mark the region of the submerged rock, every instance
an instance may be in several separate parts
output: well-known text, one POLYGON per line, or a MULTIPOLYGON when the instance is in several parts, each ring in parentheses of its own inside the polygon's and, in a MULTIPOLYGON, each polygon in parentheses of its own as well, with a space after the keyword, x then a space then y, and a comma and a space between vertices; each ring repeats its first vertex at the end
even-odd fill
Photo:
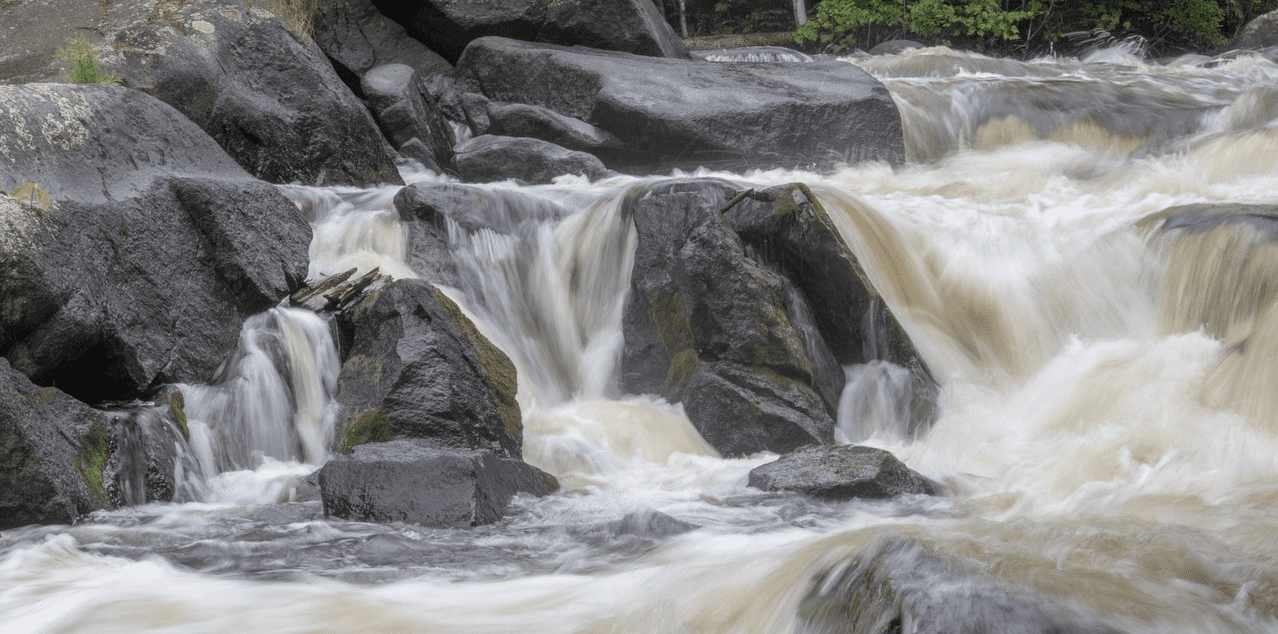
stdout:
POLYGON ((919 541, 895 536, 863 553, 829 568, 813 580, 811 589, 798 608, 798 631, 811 634, 842 632, 916 632, 922 634, 984 634, 992 632, 1023 634, 1055 634, 1063 632, 1082 634, 1118 634, 1115 630, 1094 617, 1032 589, 1003 581, 975 567, 940 555, 919 541))
POLYGON ((539 139, 484 135, 469 140, 456 148, 456 160, 457 172, 463 181, 480 183, 500 181, 513 178, 529 184, 545 184, 562 175, 581 175, 594 181, 612 174, 597 157, 584 152, 574 151, 539 139))
POLYGON ((515 369, 509 358, 480 334, 457 306, 436 288, 421 280, 397 280, 375 291, 337 317, 346 357, 339 380, 338 400, 344 411, 338 423, 340 450, 348 452, 359 443, 405 438, 424 439, 434 446, 464 449, 482 449, 504 458, 522 458, 522 418, 515 394, 517 387, 515 369))
POLYGON ((292 32, 281 19, 260 9, 248 9, 236 0, 199 0, 163 10, 162 17, 123 26, 109 39, 116 52, 103 57, 106 68, 122 77, 125 85, 148 93, 173 106, 210 135, 249 173, 269 182, 314 185, 370 185, 400 182, 391 150, 365 108, 340 79, 315 43, 292 32))
POLYGON ((500 36, 522 40, 568 45, 577 45, 649 56, 687 58, 687 49, 651 1, 645 0, 508 0, 499 3, 482 0, 431 0, 409 3, 373 0, 381 12, 403 25, 414 38, 427 43, 437 52, 454 63, 470 41, 483 36, 500 36))
POLYGON ((272 185, 254 180, 225 155, 211 139, 172 108, 145 94, 110 86, 32 85, 0 88, 0 189, 14 188, 23 200, 0 194, 0 275, 5 281, 5 302, 0 314, 0 353, 39 385, 54 385, 85 402, 130 399, 161 383, 205 381, 236 342, 244 318, 273 306, 300 283, 306 272, 311 229, 295 206, 272 185))
POLYGON ((618 137, 626 151, 601 156, 610 168, 622 171, 649 172, 702 166, 733 169, 827 165, 864 160, 902 161, 904 154, 900 116, 885 86, 855 65, 834 61, 787 65, 781 73, 775 65, 664 59, 604 51, 522 42, 496 36, 473 41, 457 63, 456 74, 467 90, 479 92, 494 101, 539 105, 599 127, 618 137))
POLYGON ((349 455, 339 456, 320 469, 318 477, 325 514, 346 519, 387 522, 396 521, 443 527, 466 527, 492 523, 502 517, 512 497, 519 493, 545 495, 559 488, 554 478, 518 459, 484 450, 445 449, 420 440, 405 439, 360 445, 349 455))
POLYGON ((911 494, 935 494, 934 486, 924 477, 913 471, 889 452, 872 447, 843 445, 821 445, 804 447, 789 453, 777 460, 753 469, 749 475, 748 485, 767 491, 789 490, 823 498, 843 500, 857 498, 879 499, 911 494))

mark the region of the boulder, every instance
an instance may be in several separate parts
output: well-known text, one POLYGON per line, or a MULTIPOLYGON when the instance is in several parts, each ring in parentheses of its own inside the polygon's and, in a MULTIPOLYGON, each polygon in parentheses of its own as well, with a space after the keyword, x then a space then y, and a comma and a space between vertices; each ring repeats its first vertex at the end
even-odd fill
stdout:
POLYGON ((463 182, 483 183, 514 179, 529 184, 545 184, 562 175, 581 175, 594 181, 612 174, 595 155, 568 149, 540 139, 499 136, 488 134, 467 141, 456 147, 456 169, 463 182))
POLYGON ((419 440, 404 440, 359 445, 351 455, 341 455, 321 468, 318 477, 325 514, 346 519, 385 522, 407 522, 436 527, 467 527, 491 523, 501 518, 513 496, 518 493, 545 495, 558 489, 558 483, 553 477, 517 459, 484 450, 444 449, 419 440))
POLYGON ((647 0, 511 0, 493 3, 485 0, 429 0, 413 3, 373 0, 380 11, 407 28, 408 32, 454 64, 470 41, 483 36, 501 36, 521 40, 585 46, 649 56, 687 58, 687 49, 653 4, 647 0))
MULTIPOLYGON (((658 191, 633 191, 626 202, 638 235, 631 286, 623 317, 624 346, 621 370, 623 387, 631 393, 655 393, 684 404, 685 411, 707 442, 726 455, 742 455, 764 450, 781 452, 832 439, 838 396, 837 388, 821 390, 820 385, 841 386, 836 380, 825 381, 818 375, 808 349, 828 357, 823 342, 808 340, 819 335, 796 308, 796 296, 787 279, 755 263, 718 211, 738 190, 724 181, 692 180, 663 185, 658 191)), ((832 361, 815 364, 842 373, 832 361)))
MULTIPOLYGON (((787 277, 801 294, 824 341, 838 363, 845 366, 883 360, 908 369, 911 373, 908 433, 913 434, 928 429, 935 420, 939 388, 905 331, 870 283, 856 257, 849 248, 818 199, 805 184, 794 183, 745 193, 723 210, 729 224, 756 257, 787 277)), ((821 355, 809 352, 814 361, 821 355)))
POLYGON ((1278 10, 1258 16, 1245 25, 1239 34, 1230 41, 1227 48, 1232 49, 1255 50, 1278 46, 1278 10))
POLYGON ((869 50, 869 55, 896 55, 908 52, 916 49, 925 48, 925 44, 912 40, 896 39, 883 42, 875 46, 869 50))
POLYGON ((455 141, 452 129, 434 103, 433 97, 428 93, 416 70, 404 64, 389 64, 371 69, 362 77, 361 87, 376 121, 393 147, 418 159, 426 167, 438 172, 454 171, 454 149, 455 141))
POLYGON ((376 290, 337 317, 345 357, 339 379, 337 399, 343 410, 337 425, 342 452, 366 441, 399 438, 423 439, 435 446, 459 449, 481 449, 503 458, 522 458, 522 419, 516 396, 516 370, 508 358, 479 333, 457 306, 436 288, 421 280, 397 280, 376 290))
POLYGON ((103 474, 109 454, 108 450, 110 417, 79 402, 54 387, 37 387, 0 357, 0 530, 30 524, 72 523, 81 516, 109 505, 104 488, 103 474))
POLYGON ((0 357, 0 530, 28 524, 66 524, 94 510, 175 499, 175 471, 185 439, 178 427, 168 420, 169 406, 139 406, 128 412, 109 413, 93 409, 54 387, 38 387, 0 357))
POLYGON ((451 74, 452 66, 446 60, 406 33, 404 27, 383 15, 369 0, 320 0, 316 5, 313 21, 313 39, 332 64, 334 69, 353 91, 362 96, 360 80, 371 68, 389 64, 403 64, 412 68, 424 77, 451 74))
POLYGON ((364 186, 400 182, 392 151, 364 106, 347 88, 316 45, 292 32, 280 18, 259 9, 249 10, 237 0, 197 0, 177 8, 169 7, 163 18, 121 26, 109 40, 115 51, 103 57, 105 68, 122 78, 125 85, 148 93, 173 106, 204 130, 253 176, 275 183, 364 186))
POLYGON ((888 90, 866 72, 846 62, 830 61, 785 65, 783 73, 776 64, 726 63, 654 58, 614 52, 522 42, 488 36, 471 42, 457 64, 456 75, 466 90, 481 93, 492 100, 544 106, 565 116, 583 120, 615 135, 625 146, 625 152, 607 157, 609 167, 622 171, 649 172, 704 166, 736 170, 784 166, 825 167, 836 161, 882 160, 898 164, 904 155, 900 116, 888 90))
POLYGON ((756 468, 749 473, 748 485, 767 491, 794 491, 812 496, 830 499, 845 500, 857 498, 878 499, 914 494, 935 494, 934 487, 926 478, 913 471, 889 452, 871 447, 847 445, 814 445, 800 448, 785 455, 779 459, 756 468))
POLYGON ((0 271, 5 299, 0 314, 0 352, 39 385, 54 385, 85 402, 135 398, 149 387, 164 383, 205 381, 236 342, 243 319, 275 304, 305 278, 311 229, 295 206, 273 186, 251 179, 211 139, 172 108, 144 94, 112 86, 28 85, 0 87, 0 188, 14 187, 20 199, 0 194, 0 271))
POLYGON ((63 82, 66 66, 57 56, 58 49, 65 46, 69 39, 83 35, 94 46, 102 45, 102 33, 109 31, 111 20, 144 21, 152 12, 152 2, 115 2, 104 4, 74 0, 31 0, 9 1, 0 2, 0 83, 63 82))
POLYGON ((834 564, 812 580, 810 592, 802 599, 797 613, 798 629, 805 632, 916 632, 922 634, 981 634, 989 632, 1012 632, 1020 634, 1053 634, 1064 632, 1083 634, 1117 634, 1117 630, 1101 622, 1097 617, 1026 586, 1001 579, 986 571, 990 566, 941 555, 917 539, 890 536, 857 555, 834 564))
POLYGON ((493 102, 488 104, 487 111, 489 123, 488 134, 516 137, 526 137, 540 139, 573 150, 598 154, 617 150, 622 147, 620 140, 610 133, 578 119, 563 116, 547 108, 525 104, 493 102))
POLYGON ((409 262, 414 271, 433 283, 459 288, 463 286, 450 248, 449 223, 455 223, 459 229, 471 234, 485 228, 503 234, 512 234, 527 222, 537 222, 568 215, 568 211, 555 203, 514 190, 485 188, 472 185, 449 183, 421 182, 402 188, 395 198, 394 204, 402 221, 407 225, 409 232, 409 262))

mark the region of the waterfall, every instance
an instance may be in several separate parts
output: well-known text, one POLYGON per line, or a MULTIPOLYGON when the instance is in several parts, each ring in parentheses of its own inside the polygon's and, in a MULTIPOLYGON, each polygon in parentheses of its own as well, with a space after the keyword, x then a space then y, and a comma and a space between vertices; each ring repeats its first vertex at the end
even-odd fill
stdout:
MULTIPOLYGON (((318 502, 288 503, 289 489, 328 456, 338 364, 327 324, 314 313, 279 307, 247 321, 237 350, 207 386, 184 385, 196 487, 172 504, 149 504, 96 514, 75 526, 18 528, 0 535, 0 628, 6 632, 195 631, 739 632, 752 634, 897 631, 1278 632, 1278 364, 1274 209, 1278 199, 1278 64, 1256 54, 1160 65, 1124 49, 1078 59, 1000 60, 933 47, 902 54, 849 59, 884 80, 903 114, 909 161, 899 166, 863 162, 826 175, 801 171, 697 172, 756 190, 797 181, 807 184, 940 385, 937 421, 923 434, 904 428, 908 372, 879 360, 848 367, 838 415, 838 440, 884 448, 938 484, 944 495, 838 502, 747 487, 749 472, 776 455, 723 459, 694 431, 682 407, 650 394, 621 394, 615 371, 636 239, 622 203, 637 188, 658 187, 672 177, 617 177, 593 184, 569 177, 545 186, 483 185, 485 202, 446 228, 460 282, 449 293, 517 367, 526 460, 560 477, 561 494, 516 501, 502 523, 467 530, 350 522, 325 517, 318 502)), ((404 222, 390 204, 398 188, 285 188, 315 226, 311 266, 317 278, 356 268, 413 277, 404 222)), ((122 495, 135 502, 146 474, 134 470, 122 495)))

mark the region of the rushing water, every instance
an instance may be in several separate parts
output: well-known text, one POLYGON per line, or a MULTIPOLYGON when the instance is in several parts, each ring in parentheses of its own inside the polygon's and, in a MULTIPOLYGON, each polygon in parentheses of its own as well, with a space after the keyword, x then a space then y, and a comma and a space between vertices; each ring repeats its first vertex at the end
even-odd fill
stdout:
MULTIPOLYGON (((318 321, 309 314, 277 309, 248 323, 240 354, 208 387, 192 387, 192 435, 202 475, 197 502, 143 505, 95 515, 74 526, 30 527, 0 534, 0 632, 821 632, 809 599, 886 574, 909 607, 876 612, 872 595, 853 631, 1037 632, 1051 622, 1080 632, 1278 632, 1278 333, 1276 232, 1265 220, 1219 225, 1158 215, 1171 206, 1194 203, 1278 203, 1278 65, 1254 55, 1153 64, 1115 50, 1091 59, 997 60, 940 49, 854 60, 885 80, 904 114, 909 164, 861 164, 829 175, 782 171, 715 175, 753 186, 804 180, 812 186, 942 384, 939 421, 917 438, 902 432, 901 370, 880 363, 850 368, 839 417, 839 438, 887 448, 947 489, 944 497, 830 504, 746 488, 747 471, 775 456, 722 460, 692 429, 680 409, 651 396, 617 394, 615 370, 634 235, 617 211, 625 191, 649 181, 627 178, 517 189, 545 201, 538 210, 490 209, 489 229, 451 232, 461 288, 448 289, 519 368, 527 460, 559 476, 566 490, 547 499, 518 499, 511 515, 497 525, 457 531, 328 520, 316 502, 289 503, 322 456, 337 362, 318 321)), ((409 278, 405 234, 388 202, 395 191, 287 188, 316 226, 311 273, 315 278, 355 267, 409 278)))

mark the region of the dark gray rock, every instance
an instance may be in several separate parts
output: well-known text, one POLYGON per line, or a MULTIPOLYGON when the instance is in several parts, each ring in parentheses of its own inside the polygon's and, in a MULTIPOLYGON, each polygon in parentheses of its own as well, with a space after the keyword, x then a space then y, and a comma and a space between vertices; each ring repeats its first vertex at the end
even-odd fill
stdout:
POLYGON ((885 86, 852 64, 834 61, 787 65, 783 73, 773 64, 723 63, 655 58, 603 51, 522 42, 491 36, 473 41, 457 64, 456 75, 466 90, 482 93, 491 100, 539 105, 606 130, 621 140, 627 151, 608 158, 607 166, 621 171, 648 172, 705 166, 735 169, 783 166, 826 166, 836 161, 882 160, 900 163, 904 155, 900 116, 885 86))
POLYGON ((618 150, 622 147, 620 140, 610 133, 577 119, 561 115, 547 108, 525 104, 516 104, 493 102, 488 105, 487 112, 490 123, 487 134, 517 137, 528 137, 544 140, 569 149, 598 154, 618 150))
POLYGON ((406 27, 409 33, 452 62, 456 61, 470 41, 483 36, 496 36, 566 45, 579 45, 651 56, 688 58, 686 48, 652 3, 645 0, 507 0, 501 3, 482 0, 429 0, 413 3, 373 0, 381 12, 406 27))
POLYGON ((426 156, 414 156, 428 168, 439 172, 454 171, 454 137, 452 129, 437 108, 415 69, 403 64, 391 64, 373 68, 362 77, 361 86, 375 119, 386 137, 397 150, 408 150, 426 156), (428 153, 415 148, 414 142, 424 146, 428 153))
POLYGON ((925 47, 926 45, 917 41, 897 39, 883 42, 870 49, 869 55, 881 55, 900 54, 908 51, 925 47))
POLYGON ((397 440, 359 445, 351 455, 341 455, 321 468, 318 479, 326 515, 355 520, 408 522, 437 527, 467 527, 491 523, 500 520, 514 494, 545 495, 558 489, 557 481, 551 476, 517 459, 484 450, 443 449, 418 440, 397 440))
POLYGON ((683 404, 692 422, 711 445, 726 455, 742 455, 764 450, 783 452, 812 443, 830 442, 838 393, 818 394, 808 340, 815 328, 805 328, 792 301, 794 294, 787 280, 750 259, 742 244, 718 211, 738 191, 732 185, 716 180, 693 180, 664 185, 656 192, 632 191, 628 203, 638 235, 631 286, 623 317, 625 342, 621 370, 623 388, 632 393, 656 393, 683 404))
POLYGON ((406 64, 425 77, 451 74, 452 67, 447 60, 430 50, 427 46, 408 35, 403 27, 385 16, 368 0, 319 0, 313 19, 313 39, 332 63, 334 68, 351 89, 360 94, 360 78, 372 68, 388 64, 406 64))
POLYGON ((0 3, 0 82, 22 83, 37 82, 59 82, 64 80, 66 65, 57 58, 57 50, 65 46, 68 39, 79 36, 85 37, 95 46, 102 44, 102 33, 109 32, 111 21, 143 21, 152 13, 154 1, 142 0, 115 0, 107 5, 79 0, 7 0, 0 3))
POLYGON ((0 87, 0 178, 9 186, 28 179, 39 186, 25 189, 23 202, 0 194, 0 270, 5 300, 0 311, 0 352, 37 384, 56 386, 84 401, 129 399, 160 383, 205 381, 236 342, 243 319, 277 303, 305 278, 311 229, 295 206, 273 186, 250 178, 195 126, 166 105, 146 95, 119 87, 33 85, 0 87), (208 174, 215 179, 189 178, 190 174, 208 174))
MULTIPOLYGON (((928 429, 935 420, 938 387, 907 334, 870 283, 856 257, 844 241, 820 202, 804 184, 790 184, 757 191, 752 190, 724 210, 730 225, 751 249, 753 256, 785 275, 799 291, 825 344, 840 365, 863 364, 873 360, 885 360, 910 370, 912 375, 908 431, 912 434, 928 429)), ((825 367, 820 374, 825 381, 836 380, 836 390, 843 388, 842 370, 825 367)), ((823 360, 818 350, 809 354, 816 364, 823 360)))
POLYGON ((110 419, 105 413, 94 410, 54 388, 35 386, 0 357, 0 530, 30 524, 71 523, 84 514, 109 506, 103 484, 103 471, 107 464, 110 419))
POLYGON ((360 303, 338 315, 345 357, 339 381, 338 400, 344 411, 337 424, 342 452, 366 441, 406 437, 424 439, 436 446, 491 451, 497 456, 518 459, 522 457, 522 418, 515 396, 517 387, 515 368, 506 355, 484 338, 453 302, 431 285, 419 280, 397 280, 369 294, 360 303))
POLYGON ((126 86, 149 93, 174 106, 217 141, 235 160, 254 176, 275 183, 300 183, 308 185, 368 185, 400 182, 392 153, 366 109, 341 81, 316 44, 293 33, 279 18, 260 9, 248 10, 237 0, 199 0, 164 13, 164 18, 125 26, 108 39, 115 51, 104 57, 104 67, 122 78, 126 86))
POLYGON ((1238 35, 1230 41, 1227 48, 1233 49, 1256 50, 1278 46, 1278 9, 1256 17, 1246 24, 1238 35))
POLYGON ((794 491, 817 497, 842 500, 857 498, 880 499, 912 494, 935 494, 934 486, 925 478, 913 471, 889 452, 872 447, 845 445, 812 445, 795 450, 775 461, 756 468, 750 472, 748 485, 767 491, 794 491))
POLYGON ((458 288, 463 287, 449 247, 448 222, 454 222, 461 230, 472 233, 486 228, 503 234, 513 233, 526 223, 567 216, 568 212, 557 204, 515 190, 498 190, 463 184, 422 182, 403 188, 395 197, 394 204, 402 221, 408 225, 410 242, 410 262, 413 270, 431 282, 458 288))
POLYGON ((881 541, 864 552, 832 566, 812 580, 811 590, 801 603, 797 613, 798 631, 810 634, 841 632, 917 632, 921 634, 983 634, 991 632, 1014 634, 1115 634, 1119 631, 1103 623, 1098 617, 1067 605, 1043 593, 998 578, 983 570, 989 566, 944 556, 916 540, 899 536, 881 541))
POLYGON ((596 156, 584 152, 574 151, 539 139, 484 135, 472 139, 456 147, 456 169, 463 182, 483 183, 514 179, 530 184, 549 184, 555 177, 568 174, 584 176, 594 181, 612 174, 596 156))

